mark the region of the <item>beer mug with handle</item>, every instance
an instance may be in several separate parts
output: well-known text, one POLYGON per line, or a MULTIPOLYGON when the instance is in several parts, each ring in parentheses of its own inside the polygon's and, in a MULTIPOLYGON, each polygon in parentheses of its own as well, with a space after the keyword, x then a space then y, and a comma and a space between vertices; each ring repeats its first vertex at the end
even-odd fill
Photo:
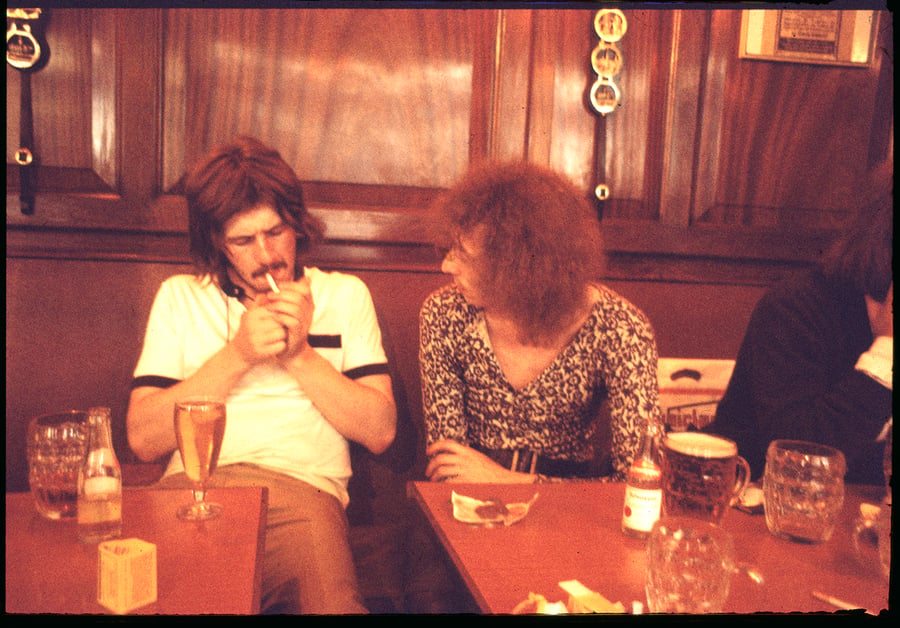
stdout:
POLYGON ((731 506, 736 503, 750 480, 750 467, 746 460, 739 455, 736 443, 728 439, 711 434, 699 432, 670 432, 663 440, 662 449, 663 514, 670 516, 689 516, 719 524, 731 506))

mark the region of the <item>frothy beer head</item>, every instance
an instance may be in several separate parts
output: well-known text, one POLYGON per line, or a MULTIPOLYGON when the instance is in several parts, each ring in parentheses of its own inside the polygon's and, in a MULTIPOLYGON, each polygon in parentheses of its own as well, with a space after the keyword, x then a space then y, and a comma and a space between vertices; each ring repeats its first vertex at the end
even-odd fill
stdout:
POLYGON ((749 481, 750 469, 746 461, 738 455, 737 445, 732 440, 701 432, 673 432, 666 436, 662 447, 663 477, 663 512, 670 516, 688 516, 719 523, 749 481))
POLYGON ((736 444, 732 441, 706 433, 698 432, 673 432, 666 435, 665 446, 672 451, 678 452, 685 455, 702 458, 715 459, 730 458, 736 456, 738 452, 736 444))

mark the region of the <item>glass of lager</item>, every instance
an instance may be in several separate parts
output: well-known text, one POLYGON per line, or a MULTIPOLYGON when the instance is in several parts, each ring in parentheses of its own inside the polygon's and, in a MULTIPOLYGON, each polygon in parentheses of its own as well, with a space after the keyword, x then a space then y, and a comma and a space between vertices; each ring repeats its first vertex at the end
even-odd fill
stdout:
POLYGON ((223 510, 221 505, 205 501, 207 484, 216 467, 223 440, 226 422, 226 404, 221 400, 206 398, 195 398, 176 402, 174 408, 174 423, 178 446, 186 475, 193 483, 194 502, 181 508, 176 512, 179 518, 187 520, 203 520, 219 516, 223 510))
POLYGON ((662 466, 663 514, 670 516, 685 516, 720 523, 727 511, 739 498, 750 479, 750 467, 746 460, 738 455, 737 444, 728 439, 701 432, 670 432, 664 438, 661 450, 662 466))

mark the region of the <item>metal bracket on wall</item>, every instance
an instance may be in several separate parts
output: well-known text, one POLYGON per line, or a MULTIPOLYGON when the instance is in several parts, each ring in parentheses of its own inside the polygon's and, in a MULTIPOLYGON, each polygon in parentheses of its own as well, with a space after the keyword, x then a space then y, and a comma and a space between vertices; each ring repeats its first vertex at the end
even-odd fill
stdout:
MULTIPOLYGON (((620 106, 622 93, 614 79, 623 66, 623 57, 617 45, 627 30, 627 19, 620 9, 601 9, 595 14, 593 26, 600 41, 591 53, 591 66, 597 77, 590 89, 589 98, 592 108, 604 117, 620 106)), ((598 127, 603 126, 595 135, 595 170, 601 179, 605 179, 605 126, 605 122, 599 122, 598 127)), ((610 187, 602 181, 595 186, 594 194, 598 202, 597 209, 599 218, 602 219, 604 202, 610 197, 611 192, 610 187)))
POLYGON ((620 105, 621 93, 613 78, 620 72, 623 62, 622 55, 616 44, 623 38, 627 29, 627 20, 623 12, 618 9, 601 9, 596 14, 594 20, 594 29, 600 40, 591 55, 591 65, 597 77, 590 91, 590 100, 593 107, 597 112, 604 116, 612 112, 620 105))
POLYGON ((35 195, 38 161, 35 154, 31 86, 31 74, 44 66, 49 58, 49 48, 43 38, 43 29, 46 18, 46 12, 38 8, 7 8, 7 62, 21 73, 20 100, 20 147, 14 152, 14 159, 19 167, 19 192, 21 212, 27 215, 33 215, 35 208, 35 195))

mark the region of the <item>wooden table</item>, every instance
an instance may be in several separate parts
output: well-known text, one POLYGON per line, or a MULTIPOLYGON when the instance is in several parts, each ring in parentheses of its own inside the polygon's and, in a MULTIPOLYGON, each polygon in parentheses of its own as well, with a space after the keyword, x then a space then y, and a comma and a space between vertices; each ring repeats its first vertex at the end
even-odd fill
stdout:
MULTIPOLYGON (((138 538, 156 545, 158 601, 131 612, 138 614, 255 614, 260 609, 261 567, 264 551, 267 508, 267 488, 220 488, 209 491, 209 499, 223 505, 225 513, 219 518, 197 523, 177 520, 176 509, 191 500, 191 491, 126 488, 123 493, 123 538, 138 538)), ((98 546, 81 543, 77 537, 77 526, 74 520, 54 521, 44 519, 36 511, 30 493, 6 494, 6 613, 110 613, 97 602, 98 546)))
MULTIPOLYGON (((532 593, 544 595, 549 602, 567 601, 568 595, 557 586, 560 581, 575 579, 613 602, 622 602, 630 613, 633 600, 645 604, 646 542, 626 536, 620 530, 624 483, 577 482, 553 484, 469 484, 410 482, 407 491, 424 514, 483 613, 509 613, 532 593), (540 495, 526 518, 514 525, 489 528, 461 523, 452 517, 451 495, 451 491, 479 499, 498 497, 506 503, 527 501, 537 491, 540 495)), ((795 543, 776 538, 767 531, 764 514, 749 515, 732 508, 722 524, 735 537, 736 559, 756 566, 765 578, 765 585, 756 586, 747 578, 735 574, 724 611, 736 613, 810 611, 834 612, 836 608, 812 596, 814 590, 845 600, 875 613, 888 608, 888 582, 873 568, 862 566, 853 555, 851 532, 861 501, 879 503, 883 488, 848 486, 842 519, 831 540, 819 546, 795 543)))

